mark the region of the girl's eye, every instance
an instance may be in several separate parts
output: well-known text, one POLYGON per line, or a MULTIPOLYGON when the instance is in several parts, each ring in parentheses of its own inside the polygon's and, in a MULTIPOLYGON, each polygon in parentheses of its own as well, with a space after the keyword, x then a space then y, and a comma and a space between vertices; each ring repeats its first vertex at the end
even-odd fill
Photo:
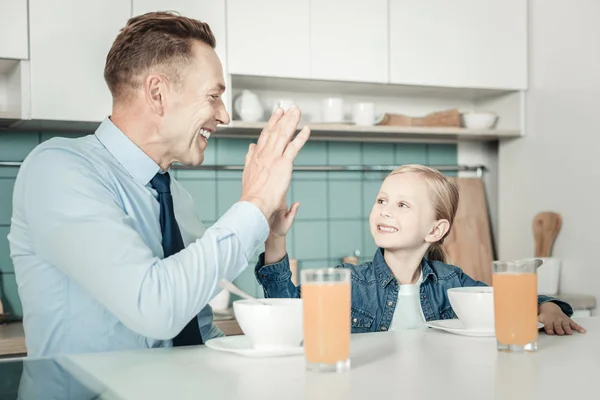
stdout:
POLYGON ((385 200, 383 199, 377 199, 377 203, 380 204, 385 204, 385 200))
POLYGON ((406 203, 402 202, 400 204, 399 202, 399 207, 402 207, 400 208, 404 207, 408 208, 408 205, 406 203))

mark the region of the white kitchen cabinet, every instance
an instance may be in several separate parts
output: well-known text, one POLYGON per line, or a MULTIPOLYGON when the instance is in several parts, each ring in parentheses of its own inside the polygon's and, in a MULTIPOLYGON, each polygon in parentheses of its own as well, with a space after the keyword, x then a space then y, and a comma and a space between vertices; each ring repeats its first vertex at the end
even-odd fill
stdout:
POLYGON ((227 0, 227 31, 228 67, 231 74, 300 78, 310 78, 310 0, 227 0))
POLYGON ((110 113, 112 102, 110 94, 103 77, 106 56, 117 34, 131 16, 131 5, 130 1, 114 0, 29 0, 30 51, 31 65, 31 119, 98 122, 110 113))
MULTIPOLYGON (((154 11, 174 11, 183 16, 196 19, 209 24, 212 32, 216 39, 217 44, 215 50, 221 61, 224 72, 224 77, 227 77, 227 56, 226 23, 226 13, 225 0, 133 0, 133 15, 138 15, 154 11)), ((223 100, 226 105, 229 105, 230 89, 228 89, 223 96, 223 100)))
POLYGON ((212 32, 216 39, 217 45, 215 49, 225 69, 227 56, 225 0, 204 0, 200 1, 196 0, 133 0, 133 15, 138 15, 154 11, 175 11, 183 16, 196 19, 209 24, 212 32))
POLYGON ((0 0, 0 59, 28 59, 28 27, 27 0, 0 0))
POLYGON ((429 0, 425 1, 403 0, 390 0, 390 74, 392 83, 421 85, 510 89, 525 89, 527 84, 527 0, 429 0))
POLYGON ((317 79, 368 82, 387 82, 389 78, 388 35, 388 0, 312 0, 310 6, 311 68, 311 77, 317 79))

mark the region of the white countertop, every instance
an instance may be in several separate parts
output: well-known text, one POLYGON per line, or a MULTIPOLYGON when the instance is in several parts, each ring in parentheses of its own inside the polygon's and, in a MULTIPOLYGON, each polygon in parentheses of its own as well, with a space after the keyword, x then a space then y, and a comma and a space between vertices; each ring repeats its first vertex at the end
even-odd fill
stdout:
POLYGON ((105 398, 178 400, 191 399, 312 399, 457 399, 540 399, 599 398, 597 381, 600 376, 600 318, 580 318, 579 322, 587 329, 587 333, 561 337, 540 333, 538 353, 510 354, 497 352, 494 339, 460 336, 430 329, 423 335, 404 335, 392 332, 353 335, 351 345, 352 368, 350 372, 339 374, 306 372, 303 356, 272 358, 250 358, 216 351, 203 346, 187 348, 162 349, 70 356, 66 365, 69 371, 80 377, 93 377, 111 390, 105 398))

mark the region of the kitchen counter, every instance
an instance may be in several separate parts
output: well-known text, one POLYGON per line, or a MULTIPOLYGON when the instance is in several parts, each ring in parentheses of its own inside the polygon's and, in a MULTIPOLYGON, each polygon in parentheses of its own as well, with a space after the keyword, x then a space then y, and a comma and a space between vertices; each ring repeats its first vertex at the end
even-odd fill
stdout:
MULTIPOLYGON (((25 344, 24 330, 23 329, 22 322, 12 322, 0 325, 0 357, 15 356, 25 355, 27 351, 25 344)), ((223 315, 215 313, 215 323, 224 334, 228 336, 238 335, 243 334, 231 311, 230 310, 228 315, 223 315)))
POLYGON ((538 353, 509 354, 497 352, 495 337, 472 337, 456 335, 431 329, 423 333, 382 332, 351 335, 351 371, 339 374, 306 372, 303 355, 268 358, 245 357, 213 350, 205 346, 154 349, 66 356, 47 366, 24 365, 19 390, 31 390, 31 396, 21 397, 34 399, 36 393, 44 393, 44 399, 75 398, 94 398, 135 400, 220 398, 230 400, 241 399, 258 400, 281 399, 351 399, 363 400, 368 398, 453 399, 539 400, 595 397, 600 348, 600 318, 583 318, 576 321, 587 328, 587 333, 561 337, 540 333, 538 353), (65 387, 72 389, 81 384, 87 392, 69 397, 64 394, 65 387), (64 380, 73 380, 66 386, 64 380))

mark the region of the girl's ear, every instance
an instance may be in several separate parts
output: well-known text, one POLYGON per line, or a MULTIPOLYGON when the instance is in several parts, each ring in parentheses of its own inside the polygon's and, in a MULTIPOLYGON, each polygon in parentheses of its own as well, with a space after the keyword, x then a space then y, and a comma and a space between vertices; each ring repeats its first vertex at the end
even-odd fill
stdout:
POLYGON ((450 228, 450 224, 448 220, 444 219, 436 221, 434 225, 424 240, 429 243, 434 243, 440 241, 446 235, 450 228))

